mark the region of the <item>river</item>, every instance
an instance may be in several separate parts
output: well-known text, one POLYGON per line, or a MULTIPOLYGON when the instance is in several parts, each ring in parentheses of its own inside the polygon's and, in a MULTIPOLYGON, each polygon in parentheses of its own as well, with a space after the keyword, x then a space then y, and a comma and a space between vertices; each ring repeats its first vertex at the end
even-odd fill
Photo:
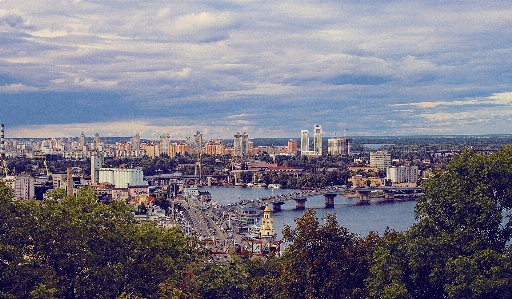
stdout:
MULTIPOLYGON (((340 226, 346 227, 350 232, 365 236, 372 230, 381 234, 385 231, 386 227, 399 231, 405 231, 415 222, 414 213, 415 201, 409 201, 386 203, 379 203, 382 201, 377 199, 372 199, 368 205, 358 205, 359 200, 347 198, 339 195, 335 198, 335 204, 333 209, 325 209, 325 201, 323 195, 309 197, 306 203, 306 208, 313 207, 317 210, 317 218, 320 219, 328 212, 336 214, 340 226)), ((212 196, 212 200, 215 201, 220 205, 225 205, 243 200, 251 200, 269 196, 296 192, 298 190, 288 189, 246 188, 236 187, 201 187, 200 191, 209 191, 212 196)), ((295 227, 294 220, 302 215, 303 211, 295 211, 295 200, 289 200, 282 206, 283 212, 272 212, 271 216, 274 221, 274 225, 279 239, 282 238, 281 232, 285 224, 295 227)))

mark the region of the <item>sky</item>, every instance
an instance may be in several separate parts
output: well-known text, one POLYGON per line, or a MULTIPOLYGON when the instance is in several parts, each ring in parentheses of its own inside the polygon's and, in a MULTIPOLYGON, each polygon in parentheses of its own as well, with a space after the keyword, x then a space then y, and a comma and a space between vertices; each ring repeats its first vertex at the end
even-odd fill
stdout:
POLYGON ((169 134, 172 139, 183 139, 199 130, 205 139, 230 138, 238 132, 246 132, 250 138, 279 137, 298 138, 301 130, 313 130, 314 125, 321 124, 325 136, 350 136, 478 134, 511 134, 512 128, 512 1, 295 1, 107 0, 0 0, 0 123, 5 124, 5 138, 77 137, 83 132, 87 136, 132 136, 139 133, 142 138, 157 140, 161 134, 169 134))

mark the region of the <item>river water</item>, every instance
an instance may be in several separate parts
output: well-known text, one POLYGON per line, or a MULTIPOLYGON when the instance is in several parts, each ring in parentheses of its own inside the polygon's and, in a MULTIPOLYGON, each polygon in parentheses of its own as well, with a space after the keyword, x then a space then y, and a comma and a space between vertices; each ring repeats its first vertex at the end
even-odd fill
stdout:
MULTIPOLYGON (((385 203, 377 199, 372 199, 368 205, 358 205, 360 199, 354 199, 348 198, 338 195, 335 199, 335 204, 333 209, 325 209, 325 200, 323 195, 308 197, 306 204, 306 208, 311 207, 316 208, 317 219, 322 219, 324 215, 328 212, 336 214, 340 226, 346 227, 350 232, 365 236, 372 230, 381 234, 385 231, 386 227, 399 231, 405 231, 415 222, 414 213, 415 201, 408 201, 385 203)), ((243 200, 249 200, 276 195, 296 192, 299 190, 287 189, 279 189, 273 190, 265 188, 218 187, 202 187, 200 191, 209 191, 212 196, 212 200, 217 202, 220 205, 225 205, 243 200)), ((295 200, 288 200, 282 207, 283 211, 279 212, 272 212, 271 216, 274 221, 274 225, 279 239, 282 238, 281 232, 285 224, 295 227, 294 220, 302 215, 303 211, 295 211, 295 200)))

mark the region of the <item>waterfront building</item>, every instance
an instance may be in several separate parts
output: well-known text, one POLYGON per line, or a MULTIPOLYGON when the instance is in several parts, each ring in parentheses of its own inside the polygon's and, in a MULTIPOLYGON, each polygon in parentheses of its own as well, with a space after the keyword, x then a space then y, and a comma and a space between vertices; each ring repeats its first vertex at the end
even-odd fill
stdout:
POLYGON ((361 175, 355 175, 348 179, 348 180, 352 185, 352 187, 379 187, 384 185, 383 181, 381 178, 377 177, 364 177, 361 175))
POLYGON ((265 238, 274 237, 275 235, 275 230, 273 224, 273 220, 270 215, 271 214, 271 210, 268 205, 268 202, 265 207, 261 225, 260 228, 260 237, 265 238))
POLYGON ((322 134, 323 134, 321 125, 315 125, 314 128, 314 138, 313 151, 319 156, 321 156, 323 152, 322 138, 322 134))
POLYGON ((417 181, 418 177, 418 166, 400 166, 398 167, 390 167, 386 169, 386 179, 390 180, 393 184, 406 183, 414 183, 417 181))
POLYGON ((384 171, 389 167, 391 167, 392 163, 391 164, 392 159, 390 154, 385 151, 373 151, 371 152, 370 153, 370 166, 378 168, 380 170, 384 171))
POLYGON ((347 156, 351 154, 351 149, 352 139, 350 138, 341 137, 339 138, 329 138, 328 141, 328 155, 336 156, 337 155, 347 156))

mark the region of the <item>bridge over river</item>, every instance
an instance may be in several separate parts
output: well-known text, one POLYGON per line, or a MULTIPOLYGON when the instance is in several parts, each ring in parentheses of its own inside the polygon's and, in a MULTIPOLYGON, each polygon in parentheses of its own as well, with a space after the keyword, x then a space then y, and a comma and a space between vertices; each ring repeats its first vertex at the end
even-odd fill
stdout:
POLYGON ((376 192, 384 192, 384 200, 395 200, 395 195, 408 199, 418 197, 421 193, 421 188, 403 187, 386 187, 364 188, 348 189, 336 187, 329 188, 326 188, 313 190, 309 190, 261 198, 256 201, 267 202, 272 205, 274 211, 281 211, 281 206, 288 200, 295 200, 296 204, 295 210, 305 210, 305 203, 308 197, 323 195, 325 199, 325 208, 334 208, 334 198, 339 195, 345 195, 350 192, 357 197, 358 197, 361 202, 368 202, 371 196, 370 194, 376 192))

